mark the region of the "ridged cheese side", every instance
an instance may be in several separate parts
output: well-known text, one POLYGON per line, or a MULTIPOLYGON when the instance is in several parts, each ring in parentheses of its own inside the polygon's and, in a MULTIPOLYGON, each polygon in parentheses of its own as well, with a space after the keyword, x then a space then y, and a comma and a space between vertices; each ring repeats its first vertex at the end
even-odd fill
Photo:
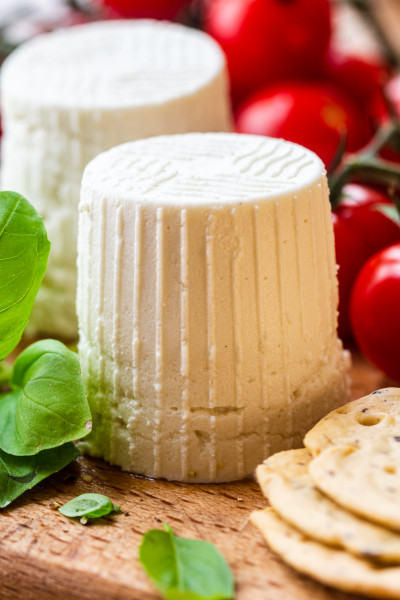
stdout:
POLYGON ((300 445, 304 433, 328 411, 348 400, 343 351, 336 334, 337 280, 328 190, 323 165, 316 156, 301 147, 278 140, 230 134, 191 134, 183 136, 160 137, 120 146, 96 158, 85 170, 81 193, 78 260, 79 280, 77 305, 80 325, 80 353, 83 373, 93 413, 94 431, 85 447, 91 453, 129 470, 150 476, 186 481, 227 481, 246 477, 270 453, 300 445))
POLYGON ((3 133, 1 185, 3 189, 14 189, 27 196, 44 218, 52 246, 47 274, 37 300, 30 324, 31 333, 39 332, 66 337, 76 337, 77 330, 75 310, 77 215, 81 179, 84 168, 96 155, 118 144, 159 134, 182 133, 190 131, 230 131, 231 123, 226 72, 223 55, 216 43, 204 33, 171 23, 140 20, 97 23, 75 27, 39 36, 18 49, 5 62, 1 72, 3 133))

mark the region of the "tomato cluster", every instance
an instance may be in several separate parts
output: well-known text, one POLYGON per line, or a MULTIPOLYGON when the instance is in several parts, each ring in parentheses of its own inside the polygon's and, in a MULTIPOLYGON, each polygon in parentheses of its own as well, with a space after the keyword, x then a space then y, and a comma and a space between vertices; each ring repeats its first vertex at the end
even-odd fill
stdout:
POLYGON ((396 221, 396 217, 391 200, 379 190, 359 185, 354 184, 344 187, 342 201, 333 214, 333 219, 336 247, 336 256, 339 267, 338 275, 340 296, 339 309, 339 333, 344 340, 352 337, 352 326, 350 320, 350 302, 354 285, 358 275, 367 261, 378 252, 390 245, 400 242, 400 227, 396 221))

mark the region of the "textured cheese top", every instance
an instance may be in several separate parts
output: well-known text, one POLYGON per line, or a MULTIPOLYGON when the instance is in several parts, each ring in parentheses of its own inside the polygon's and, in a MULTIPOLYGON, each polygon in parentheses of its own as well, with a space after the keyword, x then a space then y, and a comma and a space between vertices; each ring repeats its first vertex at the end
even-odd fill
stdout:
POLYGON ((2 86, 18 98, 24 98, 26 102, 46 106, 78 107, 84 109, 127 107, 158 104, 193 93, 213 80, 224 66, 224 57, 217 44, 207 35, 199 31, 175 24, 148 20, 99 22, 70 28, 39 36, 16 50, 4 65, 2 86))
POLYGON ((259 136, 232 134, 195 134, 161 136, 122 145, 98 156, 89 164, 84 174, 83 185, 110 197, 118 190, 119 197, 135 195, 135 201, 158 202, 165 204, 233 204, 237 202, 277 197, 311 185, 325 173, 324 165, 314 153, 296 144, 280 140, 259 136))

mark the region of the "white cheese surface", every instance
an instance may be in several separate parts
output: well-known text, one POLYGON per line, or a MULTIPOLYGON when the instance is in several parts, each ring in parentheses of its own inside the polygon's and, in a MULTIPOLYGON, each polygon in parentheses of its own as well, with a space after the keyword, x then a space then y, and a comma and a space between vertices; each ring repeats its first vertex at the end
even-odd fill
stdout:
POLYGON ((17 49, 5 62, 2 71, 2 112, 4 133, 2 151, 2 189, 14 189, 27 196, 44 218, 52 245, 48 271, 31 319, 31 331, 72 338, 77 332, 75 309, 76 277, 76 242, 77 210, 81 177, 86 164, 99 153, 121 143, 160 134, 181 133, 192 131, 230 131, 231 123, 227 78, 223 54, 215 42, 204 33, 175 24, 148 20, 96 22, 39 36, 17 49))
POLYGON ((14 52, 6 65, 3 78, 8 93, 17 99, 43 106, 88 109, 114 109, 118 107, 147 106, 151 104, 158 104, 193 93, 216 77, 224 67, 224 58, 216 43, 203 32, 178 25, 148 20, 122 20, 99 22, 57 31, 53 33, 37 37, 14 52))
POLYGON ((337 281, 330 207, 324 166, 314 154, 298 146, 279 140, 235 134, 191 134, 153 138, 120 146, 95 158, 84 171, 81 194, 78 249, 79 280, 77 306, 79 315, 81 365, 94 418, 94 430, 85 446, 88 451, 133 472, 183 481, 228 481, 251 475, 256 465, 271 453, 301 444, 302 436, 322 416, 348 399, 343 350, 336 333, 337 281))
POLYGON ((151 144, 146 141, 121 146, 99 156, 86 171, 84 184, 107 194, 113 194, 116 188, 121 197, 128 197, 133 193, 137 201, 141 198, 144 203, 177 204, 192 206, 201 205, 231 205, 245 201, 277 197, 311 184, 321 175, 322 163, 315 154, 296 144, 289 144, 283 140, 252 136, 214 136, 192 135, 178 138, 162 136, 152 140, 151 144))

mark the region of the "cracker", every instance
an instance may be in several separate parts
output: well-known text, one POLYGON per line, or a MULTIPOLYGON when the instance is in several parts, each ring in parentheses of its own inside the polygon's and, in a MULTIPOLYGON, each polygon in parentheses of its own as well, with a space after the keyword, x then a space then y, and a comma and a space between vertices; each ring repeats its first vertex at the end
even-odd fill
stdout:
POLYGON ((368 561, 353 556, 342 550, 337 550, 324 545, 305 536, 281 519, 272 508, 252 512, 251 519, 252 523, 259 529, 268 544, 285 562, 301 572, 312 577, 325 584, 347 592, 355 593, 380 598, 400 599, 400 567, 378 567, 368 561))
POLYGON ((400 442, 392 437, 357 448, 353 446, 334 446, 325 450, 309 463, 309 473, 314 483, 319 489, 345 508, 372 521, 396 530, 400 531, 400 442))
POLYGON ((322 493, 315 487, 308 471, 311 455, 305 448, 277 453, 269 458, 256 468, 256 476, 262 490, 272 506, 281 517, 308 536, 326 544, 346 549, 356 555, 372 558, 381 562, 400 563, 400 535, 386 529, 370 523, 346 511, 322 493))
POLYGON ((304 439, 304 444, 315 457, 322 451, 329 446, 335 445, 350 444, 356 447, 386 435, 400 436, 400 388, 385 388, 349 403, 331 412, 314 426, 306 435, 304 439))

